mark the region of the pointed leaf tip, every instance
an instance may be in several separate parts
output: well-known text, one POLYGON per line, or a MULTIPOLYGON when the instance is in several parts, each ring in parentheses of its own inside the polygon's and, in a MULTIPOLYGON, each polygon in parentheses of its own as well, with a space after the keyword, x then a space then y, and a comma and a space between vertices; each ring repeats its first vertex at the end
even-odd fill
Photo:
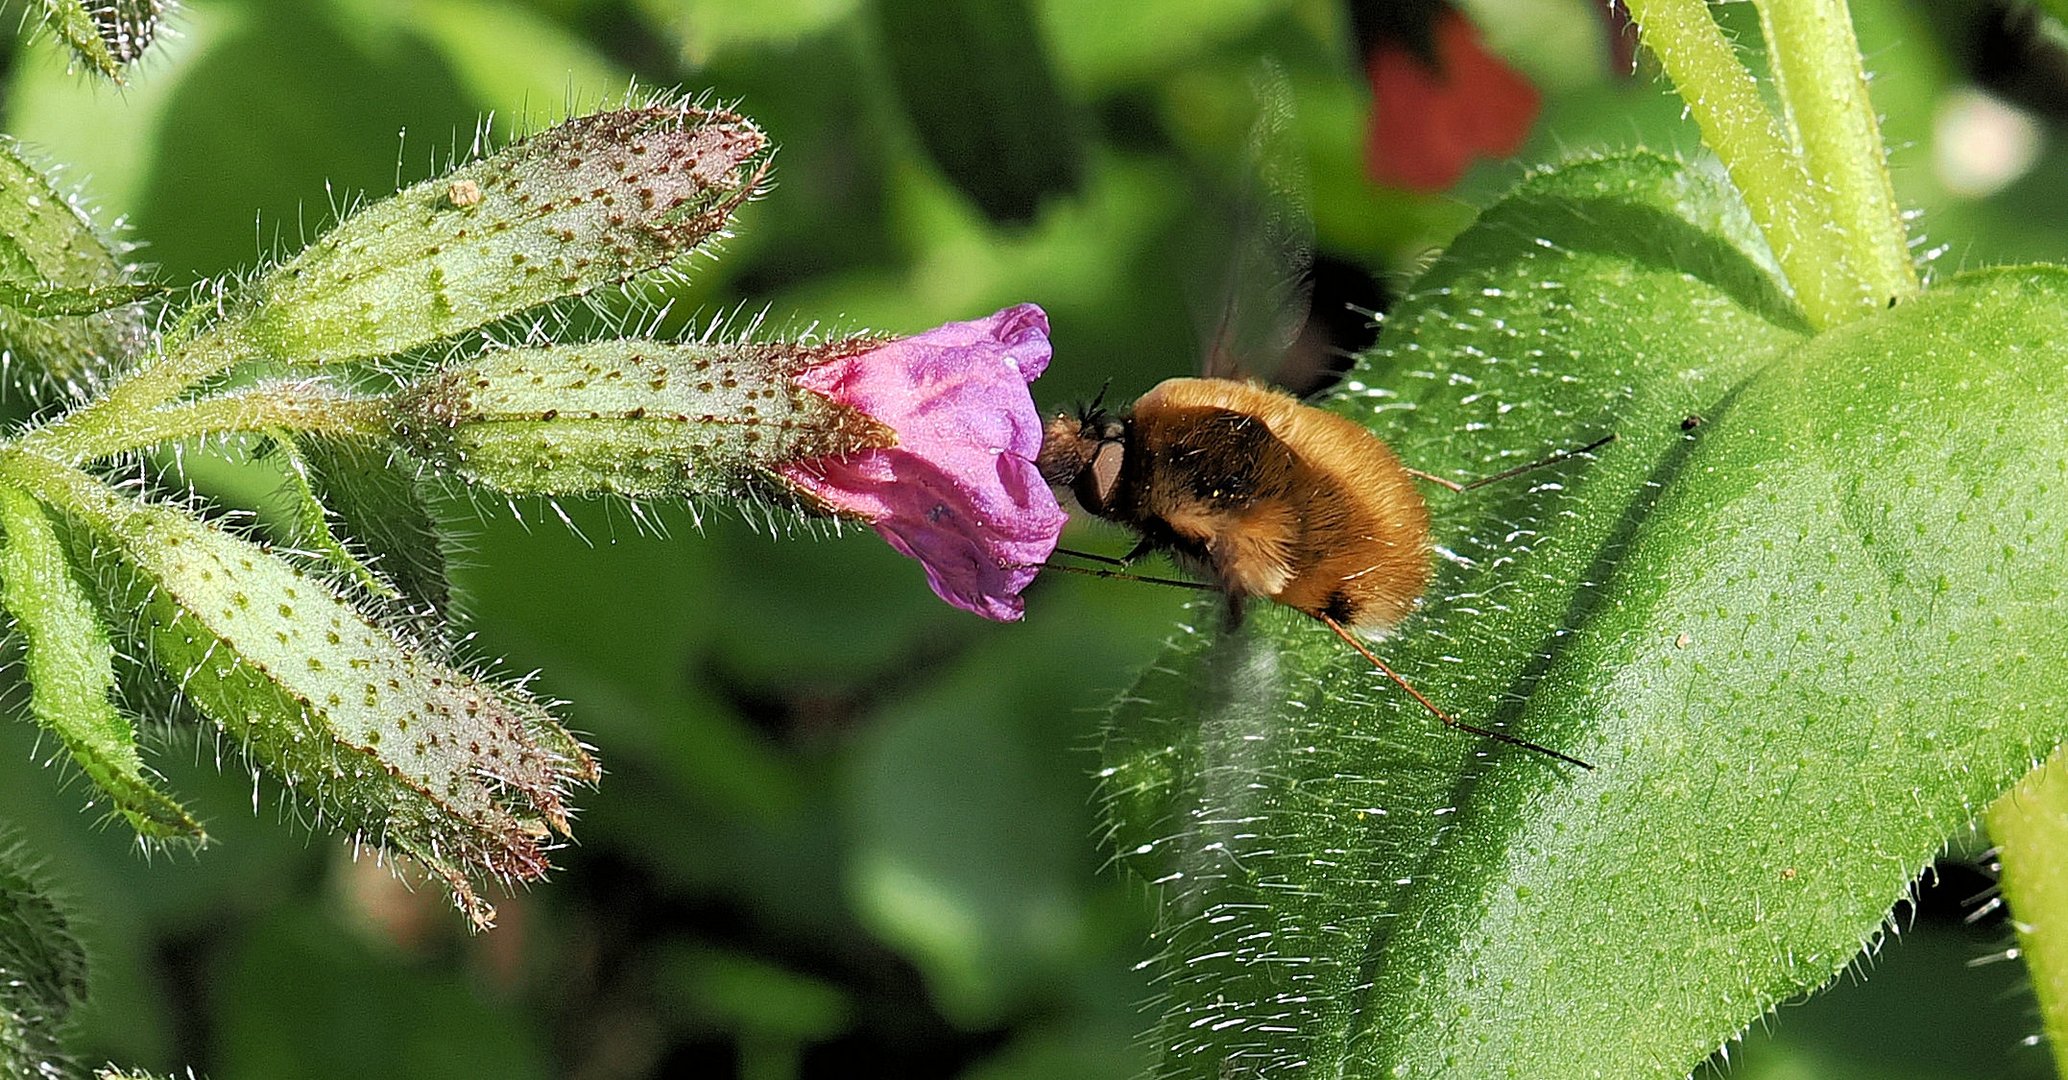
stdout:
POLYGON ((59 737, 82 772, 140 836, 151 839, 204 839, 202 827, 184 808, 157 787, 138 750, 133 726, 112 701, 116 680, 106 627, 72 573, 70 558, 43 511, 26 493, 0 486, 0 602, 22 634, 30 710, 38 722, 59 737))

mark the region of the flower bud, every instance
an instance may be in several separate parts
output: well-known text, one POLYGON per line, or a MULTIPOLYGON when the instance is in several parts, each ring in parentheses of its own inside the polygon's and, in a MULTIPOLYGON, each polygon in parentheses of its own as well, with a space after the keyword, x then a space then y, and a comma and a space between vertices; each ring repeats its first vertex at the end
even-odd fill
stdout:
POLYGON ((661 268, 723 234, 735 210, 754 193, 767 171, 768 140, 749 120, 727 110, 663 103, 580 116, 360 210, 261 282, 254 305, 221 329, 294 364, 322 364, 401 353, 460 334, 501 318, 661 268))
POLYGON ((681 344, 621 339, 588 343, 494 352, 436 372, 397 397, 398 434, 416 454, 470 479, 508 493, 570 495, 609 493, 638 497, 738 497, 769 488, 766 478, 778 464, 893 445, 890 429, 793 382, 796 372, 873 345, 867 338, 817 346, 788 343, 681 344))
POLYGON ((548 870, 544 843, 551 832, 568 833, 567 788, 598 777, 595 760, 541 707, 518 692, 451 667, 372 622, 331 587, 254 544, 169 507, 135 502, 74 473, 65 500, 96 541, 114 550, 96 562, 120 566, 110 609, 136 612, 137 629, 155 664, 179 685, 187 700, 243 744, 257 765, 315 804, 319 815, 356 837, 417 859, 447 883, 460 906, 480 925, 492 920, 493 910, 474 890, 476 880, 527 881, 548 870))
POLYGON ((46 24, 83 60, 104 76, 120 82, 123 68, 137 60, 154 40, 167 6, 166 0, 47 0, 42 5, 46 24))
POLYGON ((867 523, 898 551, 919 561, 933 590, 948 603, 995 620, 1017 620, 1024 609, 1019 596, 1058 541, 1066 517, 1036 466, 1043 426, 1027 388, 1051 358, 1047 317, 1037 306, 1025 304, 902 339, 860 336, 814 346, 780 342, 684 345, 628 340, 495 352, 437 372, 396 397, 397 436, 419 456, 477 482, 515 494, 739 497, 774 492, 818 512, 867 523))
POLYGON ((21 379, 33 388, 51 387, 77 399, 100 387, 107 374, 143 348, 147 333, 141 313, 129 300, 136 298, 130 268, 113 243, 96 229, 74 200, 60 193, 48 177, 26 162, 16 141, 0 135, 0 355, 10 377, 21 379))

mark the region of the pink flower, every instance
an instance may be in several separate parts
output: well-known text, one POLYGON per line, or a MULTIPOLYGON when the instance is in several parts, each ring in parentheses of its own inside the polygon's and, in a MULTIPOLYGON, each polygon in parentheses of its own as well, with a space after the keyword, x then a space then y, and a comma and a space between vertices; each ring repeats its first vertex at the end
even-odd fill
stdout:
POLYGON ((896 433, 897 445, 839 457, 818 457, 777 467, 780 475, 832 511, 868 521, 895 550, 920 561, 933 591, 949 604, 1001 622, 1020 619, 1024 611, 1020 594, 1053 550, 1067 517, 1034 464, 1043 436, 1043 421, 1026 388, 1051 359, 1047 315, 1037 306, 1023 303, 976 321, 955 323, 812 366, 794 377, 798 385, 867 414, 896 433))

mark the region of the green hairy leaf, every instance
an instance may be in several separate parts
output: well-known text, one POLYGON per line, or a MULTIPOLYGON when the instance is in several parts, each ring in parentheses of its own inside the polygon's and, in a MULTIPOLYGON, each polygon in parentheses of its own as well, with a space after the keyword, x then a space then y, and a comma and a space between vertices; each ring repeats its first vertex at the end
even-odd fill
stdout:
POLYGON ((74 760, 100 791, 113 800, 116 811, 143 837, 202 837, 202 827, 176 802, 156 788, 140 757, 132 726, 109 699, 115 687, 113 654, 105 628, 85 592, 74 579, 62 543, 40 507, 16 489, 0 488, 0 602, 22 633, 31 709, 38 721, 61 738, 74 760))
POLYGON ((2039 269, 1975 275, 1814 340, 1780 287, 1738 201, 1717 178, 1654 157, 1582 162, 1530 180, 1483 216, 1418 283, 1335 407, 1367 423, 1415 467, 1466 480, 1615 432, 1619 440, 1594 455, 1461 495, 1430 491, 1439 573, 1424 605, 1379 652, 1445 709, 1589 760, 1592 772, 1445 729, 1309 620, 1261 610, 1242 634, 1192 636, 1120 706, 1108 742, 1106 779, 1114 847, 1162 896, 1163 1073, 1174 1076, 1252 1075, 1297 1066, 1348 1076, 1682 1076, 1775 1003, 1822 985, 1853 960, 1922 865, 2068 731, 2068 634, 2062 620, 2068 473, 2068 273, 2039 269))
POLYGON ((148 294, 130 280, 131 268, 114 245, 49 178, 24 158, 17 141, 0 135, 0 347, 4 347, 13 369, 2 374, 38 390, 51 386, 82 398, 143 346, 146 325, 134 302, 148 294))
POLYGON ((412 626, 430 633, 450 609, 451 593, 445 551, 432 513, 410 464, 398 460, 391 446, 365 440, 305 437, 286 445, 292 457, 289 471, 297 486, 295 495, 302 510, 299 526, 303 536, 343 571, 361 581, 377 596, 396 602, 412 626))
POLYGON ((61 1040, 73 1009, 83 1002, 87 991, 86 957, 66 917, 12 846, 0 846, 0 1073, 12 1077, 77 1076, 77 1063, 66 1053, 61 1040))

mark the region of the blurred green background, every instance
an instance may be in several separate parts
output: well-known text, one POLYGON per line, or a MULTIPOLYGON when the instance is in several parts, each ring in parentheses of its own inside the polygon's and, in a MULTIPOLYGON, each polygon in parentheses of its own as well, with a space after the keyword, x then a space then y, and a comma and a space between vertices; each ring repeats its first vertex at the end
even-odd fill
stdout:
MULTIPOLYGON (((551 506, 452 499, 472 657, 562 698, 608 769, 550 883, 501 902, 502 927, 471 938, 443 901, 304 827, 213 735, 162 731, 157 762, 220 841, 200 856, 141 858, 121 831, 99 827, 29 724, 0 727, 0 814, 73 905, 92 953, 95 996, 79 1035, 84 1058, 216 1077, 677 1076, 1132 1077, 1154 1060, 1138 1037, 1157 990, 1143 969, 1155 891, 1108 868, 1094 800, 1101 711, 1189 614, 1182 593, 1051 575, 1032 588, 1024 624, 991 626, 934 601, 913 565, 866 533, 820 538, 667 508, 659 536, 616 503, 551 506)), ((671 297, 676 324, 765 312, 768 327, 913 331, 1031 299, 1051 312, 1057 358, 1036 397, 1057 406, 1110 385, 1118 401, 1191 368, 1230 250, 1260 57, 1287 70, 1310 184, 1323 313, 1376 307, 1525 168, 1603 147, 1698 150, 1677 100, 1651 74, 1613 71, 1606 21, 1587 0, 1483 0, 1466 6, 1547 99, 1520 163, 1482 164, 1451 194, 1413 195, 1372 187, 1359 165, 1367 104, 1339 0, 191 0, 126 90, 87 80, 44 44, 4 46, 4 127, 36 145, 177 284, 248 267, 322 229, 338 207, 429 175, 488 128, 498 139, 645 85, 737 99, 780 142, 775 189, 744 212, 736 240, 671 297)), ((2009 5, 1853 0, 1904 200, 1935 270, 2068 256, 2068 157, 2054 137, 2068 108, 2068 62, 2051 36, 2009 5)), ((1732 1074, 1764 1078, 2046 1076, 2028 996, 2001 913, 1986 909, 1985 839, 1968 838, 1893 921, 1901 930, 1829 993, 1781 1010, 1729 1049, 1732 1074)), ((1065 542, 1110 551, 1126 541, 1088 528, 1065 542)), ((1727 5, 1724 20, 1755 41, 1749 5, 1727 5)))

